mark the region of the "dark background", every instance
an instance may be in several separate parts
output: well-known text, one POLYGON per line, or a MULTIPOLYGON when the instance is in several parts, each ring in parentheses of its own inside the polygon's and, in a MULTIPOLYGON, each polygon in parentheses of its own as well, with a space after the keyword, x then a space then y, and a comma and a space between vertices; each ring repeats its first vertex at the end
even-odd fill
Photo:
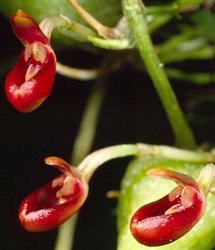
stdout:
MULTIPOLYGON (((17 38, 13 34, 7 21, 1 16, 0 26, 1 52, 1 112, 0 116, 1 128, 1 238, 1 250, 52 250, 56 236, 57 230, 41 233, 30 233, 24 230, 18 221, 17 213, 21 201, 31 192, 45 184, 58 174, 58 171, 44 164, 43 160, 45 156, 55 155, 69 161, 75 137, 77 132, 84 107, 93 85, 93 81, 85 82, 68 79, 57 75, 51 95, 40 108, 29 114, 22 114, 17 111, 8 103, 4 91, 4 80, 7 73, 14 64, 23 47, 17 38)), ((146 74, 138 71, 128 62, 107 77, 107 90, 92 151, 104 147, 116 144, 142 142, 156 144, 165 144, 172 145, 174 141, 167 119, 158 97, 150 80, 146 74)), ((106 199, 106 192, 110 190, 119 189, 121 179, 128 163, 131 158, 113 160, 105 164, 97 171, 90 182, 90 193, 86 202, 81 210, 76 233, 74 250, 84 249, 89 250, 95 249, 108 250, 115 249, 116 243, 116 219, 114 211, 118 200, 106 199)), ((209 142, 214 143, 215 139, 214 124, 215 126, 214 102, 208 101, 195 105, 190 105, 190 101, 196 96, 209 93, 214 93, 214 85, 204 86, 199 86, 171 81, 181 105, 188 117, 197 139, 198 143, 209 142)), ((74 67, 89 68, 99 65, 107 54, 104 50, 99 54, 93 54, 77 49, 70 49, 65 51, 57 51, 57 56, 60 62, 69 63, 74 67)), ((110 52, 110 58, 123 58, 136 57, 136 53, 124 52, 110 52)), ((209 66, 196 62, 195 66, 200 68, 209 66)), ((188 63, 180 65, 184 67, 194 67, 188 63)))

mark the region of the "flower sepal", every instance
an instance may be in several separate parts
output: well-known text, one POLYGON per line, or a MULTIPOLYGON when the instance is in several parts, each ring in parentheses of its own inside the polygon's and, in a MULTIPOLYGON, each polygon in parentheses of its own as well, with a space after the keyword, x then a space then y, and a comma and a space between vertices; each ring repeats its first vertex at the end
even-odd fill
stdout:
POLYGON ((36 21, 33 18, 23 11, 19 9, 19 10, 12 15, 10 19, 11 25, 13 30, 17 37, 18 37, 25 47, 35 42, 38 42, 45 45, 49 44, 49 39, 44 35, 36 21))

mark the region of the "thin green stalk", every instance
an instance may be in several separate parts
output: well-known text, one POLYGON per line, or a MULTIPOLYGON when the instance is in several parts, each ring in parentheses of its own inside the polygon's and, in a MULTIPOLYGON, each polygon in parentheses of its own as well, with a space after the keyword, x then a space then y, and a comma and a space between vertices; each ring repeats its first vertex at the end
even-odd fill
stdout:
POLYGON ((90 151, 95 136, 99 113, 101 108, 104 97, 105 89, 105 81, 102 76, 101 78, 100 78, 96 81, 91 94, 90 98, 89 98, 84 112, 83 115, 78 134, 74 143, 73 152, 71 158, 71 162, 76 166, 79 164, 90 151))
POLYGON ((143 156, 158 156, 170 159, 188 162, 210 163, 215 161, 215 156, 213 152, 201 152, 190 150, 185 149, 181 149, 174 147, 162 145, 154 145, 142 143, 135 144, 124 144, 111 146, 97 150, 86 156, 77 167, 82 173, 87 183, 94 173, 101 165, 110 160, 123 157, 132 156, 140 157, 143 156))
POLYGON ((103 164, 108 161, 112 159, 125 157, 130 156, 136 156, 140 154, 140 150, 137 144, 122 144, 121 145, 117 145, 111 146, 97 150, 90 154, 78 165, 78 169, 81 171, 84 176, 86 181, 89 182, 90 179, 95 171, 103 164))
POLYGON ((54 250, 71 250, 72 244, 73 246, 75 230, 78 217, 78 213, 77 213, 74 215, 62 225, 59 227, 57 237, 54 248, 54 250))
POLYGON ((165 110, 175 137, 175 143, 178 147, 187 148, 195 148, 196 146, 195 140, 192 132, 181 110, 175 95, 172 89, 168 79, 160 61, 159 60, 154 49, 148 30, 146 18, 146 10, 141 0, 122 0, 123 9, 124 13, 128 20, 129 25, 137 44, 138 49, 141 57, 144 63, 156 89, 165 110))
MULTIPOLYGON (((99 115, 104 97, 106 87, 105 86, 105 82, 102 76, 95 83, 91 94, 86 105, 85 110, 83 114, 82 119, 80 126, 79 131, 76 138, 73 149, 73 152, 71 156, 71 164, 77 166, 80 162, 90 151, 92 144, 94 140, 99 115)), ((73 245, 75 230, 77 220, 78 216, 78 213, 73 216, 61 226, 59 228, 54 250, 71 250, 73 245)))

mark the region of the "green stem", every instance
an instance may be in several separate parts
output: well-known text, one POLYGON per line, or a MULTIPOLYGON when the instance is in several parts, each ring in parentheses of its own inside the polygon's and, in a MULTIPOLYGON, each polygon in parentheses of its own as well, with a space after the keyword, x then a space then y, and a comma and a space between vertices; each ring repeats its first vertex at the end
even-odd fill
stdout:
POLYGON ((112 159, 130 156, 138 155, 139 153, 139 149, 137 145, 133 144, 121 144, 123 145, 118 145, 106 147, 107 148, 100 149, 90 154, 78 165, 78 169, 81 170, 87 182, 89 181, 93 174, 97 169, 99 167, 104 163, 112 159))
POLYGON ((68 20, 59 16, 52 16, 54 17, 49 17, 44 19, 40 24, 40 28, 43 32, 49 39, 49 40, 51 39, 51 35, 54 28, 66 28, 70 25, 69 18, 68 20))
POLYGON ((140 151, 140 156, 144 156, 148 155, 166 157, 164 158, 182 161, 192 162, 207 163, 214 162, 215 160, 215 155, 212 150, 212 152, 195 151, 191 150, 182 149, 174 147, 163 145, 153 145, 141 143, 135 144, 137 145, 140 151))
POLYGON ((84 112, 83 115, 78 134, 74 143, 73 152, 71 158, 71 162, 76 166, 79 164, 90 151, 92 144, 93 141, 95 137, 96 129, 98 121, 99 114, 102 104, 104 97, 106 87, 105 85, 106 83, 102 76, 101 78, 100 78, 96 81, 91 94, 90 98, 89 98, 84 112))
POLYGON ((51 35, 54 28, 58 28, 61 29, 62 33, 67 34, 67 36, 72 36, 70 37, 75 38, 74 35, 71 35, 74 33, 78 39, 87 42, 87 36, 97 37, 97 33, 95 32, 91 29, 81 24, 75 22, 71 20, 66 16, 62 15, 58 15, 60 16, 54 16, 46 18, 39 24, 40 28, 46 36, 50 39, 51 39, 51 35))
POLYGON ((173 132, 175 137, 175 142, 178 147, 189 148, 195 148, 196 146, 195 140, 192 132, 181 110, 175 95, 172 89, 165 72, 155 52, 148 30, 146 18, 146 11, 145 7, 140 0, 122 0, 122 3, 125 16, 127 17, 130 28, 136 41, 139 52, 144 63, 160 98, 167 115, 173 132))
POLYGON ((153 145, 141 143, 136 144, 126 144, 110 146, 102 149, 97 150, 90 154, 78 165, 78 169, 82 172, 87 183, 90 179, 95 171, 104 163, 112 159, 130 156, 138 156, 136 157, 152 155, 153 156, 158 156, 163 157, 169 159, 177 160, 187 162, 204 163, 215 162, 215 154, 206 152, 200 152, 189 150, 176 148, 174 147, 162 145, 153 145))
POLYGON ((54 250, 71 250, 71 248, 73 244, 74 237, 76 224, 78 216, 78 213, 77 213, 74 215, 62 225, 59 227, 57 237, 54 248, 54 250))
MULTIPOLYGON (((86 105, 85 110, 83 114, 78 134, 75 141, 73 149, 73 153, 71 157, 71 161, 72 165, 77 165, 89 152, 91 148, 92 144, 94 140, 99 114, 102 105, 103 99, 105 92, 105 85, 103 77, 100 77, 95 83, 91 94, 86 105)), ((78 213, 73 216, 65 223, 59 227, 57 238, 54 250, 70 250, 72 247, 74 238, 76 222, 78 217, 78 213)))

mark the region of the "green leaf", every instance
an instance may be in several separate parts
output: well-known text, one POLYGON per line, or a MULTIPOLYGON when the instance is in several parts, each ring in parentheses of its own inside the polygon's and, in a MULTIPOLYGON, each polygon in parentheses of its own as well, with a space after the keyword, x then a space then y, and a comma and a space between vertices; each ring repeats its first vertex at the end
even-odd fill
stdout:
POLYGON ((118 246, 117 250, 142 250, 147 249, 154 250, 152 249, 161 250, 179 250, 184 249, 188 250, 211 249, 215 246, 214 236, 215 224, 214 216, 215 202, 215 196, 209 192, 206 212, 200 222, 187 234, 183 237, 172 243, 164 246, 156 247, 149 247, 139 244, 131 235, 129 228, 130 219, 136 210, 143 205, 158 199, 169 193, 176 185, 174 182, 160 178, 154 178, 146 176, 146 172, 149 168, 156 167, 168 168, 183 173, 188 174, 195 178, 199 175, 201 168, 205 165, 198 163, 191 163, 180 161, 171 160, 160 157, 148 156, 137 158, 130 163, 121 183, 121 189, 118 203, 117 212, 118 242, 118 246))

